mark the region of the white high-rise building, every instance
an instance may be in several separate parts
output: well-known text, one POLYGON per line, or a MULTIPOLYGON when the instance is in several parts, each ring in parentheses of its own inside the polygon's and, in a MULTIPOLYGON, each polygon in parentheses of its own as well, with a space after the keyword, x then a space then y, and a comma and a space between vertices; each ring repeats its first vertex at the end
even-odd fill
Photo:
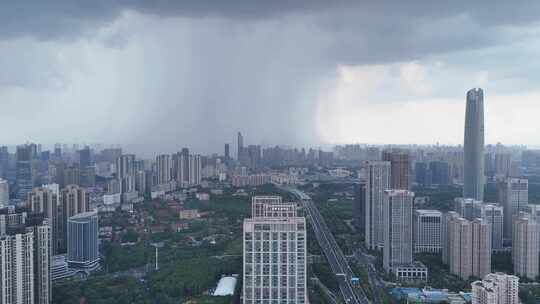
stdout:
POLYGON ((415 252, 441 252, 442 220, 442 213, 437 210, 431 210, 417 209, 414 213, 414 248, 415 252))
POLYGON ((486 275, 482 281, 476 281, 472 283, 472 304, 519 304, 519 279, 517 276, 509 275, 502 273, 491 273, 486 275))
POLYGON ((539 273, 539 265, 538 261, 539 257, 538 242, 538 225, 536 220, 532 219, 531 216, 525 213, 521 212, 514 219, 513 225, 512 252, 512 256, 514 267, 514 274, 526 277, 532 280, 535 280, 539 273))
POLYGON ((264 303, 308 303, 306 284, 306 223, 305 218, 296 216, 296 203, 283 203, 280 197, 265 197, 252 197, 253 218, 244 219, 243 230, 244 253, 243 258, 243 303, 247 304, 264 303))
POLYGON ((168 183, 171 179, 172 163, 171 165, 170 156, 171 155, 165 154, 161 155, 156 156, 157 179, 157 184, 160 185, 168 183))
POLYGON ((491 227, 491 242, 493 250, 503 250, 503 244, 504 214, 503 207, 497 204, 483 203, 475 206, 475 217, 484 219, 491 227))
POLYGON ((9 186, 8 181, 0 178, 0 209, 5 207, 9 205, 9 186))
POLYGON ((483 219, 478 218, 472 221, 472 268, 472 275, 478 277, 483 277, 491 272, 491 257, 492 253, 491 236, 491 228, 490 223, 483 219))
POLYGON ((50 256, 51 251, 50 234, 50 227, 46 221, 33 226, 27 225, 23 231, 14 232, 13 234, 4 235, 0 237, 0 273, 2 278, 0 286, 0 304, 24 304, 28 303, 41 304, 49 304, 51 301, 50 256))
POLYGON ((201 172, 202 170, 201 157, 200 155, 189 155, 189 184, 192 185, 199 185, 201 182, 201 177, 202 179, 201 172))
POLYGON ((413 208, 414 192, 406 190, 386 190, 383 203, 383 217, 384 221, 383 226, 384 235, 383 264, 386 271, 394 271, 397 267, 405 265, 411 265, 413 261, 413 233, 412 212, 413 208))
POLYGON ((450 272, 467 280, 470 276, 482 277, 491 272, 491 228, 488 222, 482 219, 476 219, 471 222, 461 217, 455 216, 450 216, 447 223, 448 235, 447 244, 448 256, 447 260, 450 268, 450 272))
POLYGON ((365 205, 365 235, 366 247, 370 249, 380 249, 384 246, 383 219, 383 211, 384 191, 390 189, 390 178, 391 166, 390 162, 382 161, 368 161, 366 164, 366 178, 365 205))
POLYGON ((521 211, 525 211, 528 204, 528 180, 519 178, 507 178, 505 181, 498 184, 498 200, 504 209, 504 239, 512 239, 512 225, 514 217, 521 211))
POLYGON ((455 219, 461 217, 457 212, 451 211, 444 214, 442 218, 441 233, 442 260, 443 264, 448 265, 449 263, 451 251, 450 250, 450 234, 449 236, 450 230, 450 222, 455 219))

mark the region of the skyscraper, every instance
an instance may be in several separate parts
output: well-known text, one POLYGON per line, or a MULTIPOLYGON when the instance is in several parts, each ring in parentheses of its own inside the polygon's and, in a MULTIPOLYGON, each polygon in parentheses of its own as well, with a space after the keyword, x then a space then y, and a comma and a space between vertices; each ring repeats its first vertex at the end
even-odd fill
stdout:
POLYGON ((466 198, 473 198, 482 201, 484 196, 484 108, 483 91, 479 87, 478 89, 472 89, 467 92, 465 124, 464 141, 464 179, 463 196, 466 198))
POLYGON ((391 166, 391 180, 390 189, 401 189, 408 190, 410 189, 412 176, 411 175, 411 160, 409 152, 407 150, 399 149, 392 149, 383 151, 382 156, 382 160, 390 162, 391 166))
POLYGON ((512 258, 514 266, 514 274, 534 280, 539 274, 539 262, 538 227, 538 223, 527 214, 525 213, 519 213, 514 219, 513 224, 514 228, 512 232, 513 235, 512 240, 513 245, 512 248, 512 258))
POLYGON ((192 185, 199 185, 201 182, 201 178, 202 178, 201 174, 202 166, 201 159, 201 155, 196 154, 198 155, 189 155, 189 184, 192 185))
POLYGON ((506 180, 498 184, 498 200, 504 208, 504 239, 511 239, 513 226, 512 225, 514 217, 521 211, 526 211, 528 203, 528 180, 520 178, 507 178, 506 180))
POLYGON ((390 162, 376 161, 368 161, 366 164, 366 168, 365 215, 365 235, 366 247, 370 249, 378 249, 382 248, 384 244, 383 233, 383 211, 384 191, 390 189, 390 162))
POLYGON ((307 303, 306 277, 307 273, 306 266, 306 222, 304 217, 298 217, 296 213, 296 203, 282 203, 280 196, 252 197, 252 218, 244 219, 243 230, 244 249, 243 260, 243 303, 247 304, 264 303, 307 303))
POLYGON ((230 158, 230 148, 228 143, 227 142, 224 146, 224 155, 225 161, 228 161, 230 158))
POLYGON ((244 146, 243 137, 240 131, 237 134, 237 161, 242 164, 244 152, 244 146))
POLYGON ((67 227, 68 232, 67 251, 68 264, 73 268, 89 271, 95 270, 99 265, 98 236, 98 217, 97 212, 84 212, 73 216, 68 219, 67 227))
POLYGON ((383 228, 384 234, 383 265, 386 271, 394 271, 398 266, 411 265, 413 261, 413 227, 412 218, 414 193, 407 190, 386 190, 384 194, 383 211, 383 228))
POLYGON ((22 200, 26 199, 28 194, 32 189, 34 181, 34 174, 32 166, 32 145, 21 145, 17 146, 16 161, 16 176, 17 194, 17 198, 22 200))
POLYGON ((190 183, 190 158, 189 149, 187 148, 182 148, 181 155, 181 174, 182 183, 186 185, 190 183))

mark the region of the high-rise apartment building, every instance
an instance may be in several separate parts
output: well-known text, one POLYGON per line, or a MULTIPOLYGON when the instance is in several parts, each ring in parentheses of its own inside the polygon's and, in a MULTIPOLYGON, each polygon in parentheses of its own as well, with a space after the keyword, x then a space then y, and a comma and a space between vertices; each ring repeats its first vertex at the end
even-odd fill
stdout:
POLYGON ((135 180, 134 176, 135 170, 135 155, 131 154, 124 154, 119 156, 116 160, 116 176, 120 186, 120 193, 127 193, 135 191, 135 180))
POLYGON ((366 247, 370 249, 380 249, 384 246, 383 231, 383 211, 384 191, 390 189, 390 174, 391 170, 390 166, 390 162, 378 161, 368 161, 366 164, 366 168, 365 215, 365 235, 366 247))
POLYGON ((473 198, 483 202, 484 194, 484 131, 484 107, 483 90, 479 88, 477 89, 472 89, 467 92, 464 140, 464 176, 463 197, 468 198, 473 198))
POLYGON ((68 235, 67 248, 67 260, 70 267, 89 272, 98 268, 99 264, 98 219, 97 211, 80 213, 69 218, 67 225, 68 235))
POLYGON ((538 230, 538 223, 529 215, 525 213, 520 213, 515 216, 513 223, 512 252, 512 258, 514 266, 514 274, 534 280, 535 280, 539 274, 539 265, 538 230))
POLYGON ((442 221, 442 213, 437 210, 416 209, 414 213, 413 224, 414 222, 414 252, 441 252, 442 221))
POLYGON ((450 216, 447 223, 448 235, 447 243, 448 255, 448 260, 450 268, 450 272, 467 280, 470 276, 482 277, 491 272, 491 227, 484 219, 476 219, 471 222, 461 217, 450 216))
MULTIPOLYGON (((50 185, 49 187, 43 186, 45 187, 34 188, 28 196, 28 208, 30 212, 34 214, 38 213, 43 215, 48 221, 49 225, 51 225, 51 239, 52 253, 55 255, 60 252, 62 245, 59 241, 59 230, 61 219, 60 199, 58 190, 53 190, 54 186, 50 185)), ((53 184, 57 187, 59 185, 53 184)))
POLYGON ((451 228, 450 226, 451 222, 460 217, 459 213, 453 211, 449 211, 451 212, 444 213, 442 217, 441 234, 442 259, 443 264, 448 265, 449 263, 451 251, 450 248, 450 234, 451 228))
POLYGON ((519 277, 512 275, 508 275, 504 273, 490 273, 484 277, 484 279, 480 281, 476 281, 472 283, 472 304, 519 304, 519 277))
POLYGON ((491 226, 485 219, 477 218, 472 221, 472 265, 472 272, 473 276, 479 277, 483 277, 491 272, 491 256, 492 252, 491 235, 491 226))
POLYGON ((390 162, 391 166, 391 180, 390 189, 403 189, 407 190, 410 189, 412 176, 411 173, 412 168, 411 161, 411 157, 409 151, 400 149, 392 149, 383 151, 382 156, 382 160, 390 162))
POLYGON ((199 185, 201 182, 202 175, 201 177, 202 170, 201 155, 189 155, 189 184, 192 185, 199 185))
POLYGON ((270 197, 252 197, 252 211, 253 217, 244 220, 243 231, 244 252, 243 257, 243 303, 247 304, 264 303, 307 303, 306 276, 306 223, 305 218, 296 216, 296 203, 282 203, 280 197, 270 197))
POLYGON ((387 190, 384 192, 383 211, 383 228, 384 234, 383 265, 386 271, 393 271, 400 266, 411 265, 413 261, 413 228, 412 217, 414 193, 407 190, 387 190))
POLYGON ((158 180, 157 181, 158 185, 166 184, 167 183, 171 180, 171 176, 172 164, 170 160, 170 155, 167 154, 157 155, 156 160, 157 176, 158 180))
POLYGON ((512 239, 512 225, 514 217, 521 211, 525 211, 528 204, 528 180, 520 178, 507 178, 505 181, 498 184, 498 200, 504 209, 504 239, 512 239))
POLYGON ((17 304, 21 303, 50 304, 52 299, 51 294, 50 259, 51 259, 50 228, 49 224, 41 218, 33 218, 25 223, 9 229, 6 235, 0 236, 0 272, 2 276, 2 281, 0 285, 0 303, 4 304, 13 303, 17 304))

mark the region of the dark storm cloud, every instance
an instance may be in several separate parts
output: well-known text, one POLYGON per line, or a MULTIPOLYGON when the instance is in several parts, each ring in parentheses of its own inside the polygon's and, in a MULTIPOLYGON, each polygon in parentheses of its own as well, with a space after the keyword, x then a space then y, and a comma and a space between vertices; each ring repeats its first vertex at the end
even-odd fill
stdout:
MULTIPOLYGON (((340 64, 358 65, 423 59, 427 56, 504 45, 527 37, 527 33, 507 33, 504 28, 515 26, 525 28, 539 19, 540 1, 374 1, 282 0, 264 1, 242 0, 196 0, 192 1, 156 0, 92 0, 37 1, 19 0, 0 3, 0 100, 10 100, 11 109, 2 112, 24 115, 36 107, 20 107, 29 103, 27 92, 47 115, 35 110, 35 117, 53 117, 42 132, 53 142, 66 138, 99 140, 128 144, 149 156, 156 151, 169 152, 186 145, 200 151, 220 151, 224 140, 232 143, 236 130, 243 130, 249 142, 266 144, 316 142, 314 114, 321 83, 336 76, 336 67, 340 64), (3 87, 17 87, 6 96, 1 95, 3 87), (81 108, 85 109, 85 115, 73 116, 81 108)), ((31 124, 24 124, 29 129, 21 131, 19 143, 35 130, 31 124)), ((15 114, 0 120, 18 122, 15 114)), ((473 58, 469 68, 474 69, 477 58, 473 58)))

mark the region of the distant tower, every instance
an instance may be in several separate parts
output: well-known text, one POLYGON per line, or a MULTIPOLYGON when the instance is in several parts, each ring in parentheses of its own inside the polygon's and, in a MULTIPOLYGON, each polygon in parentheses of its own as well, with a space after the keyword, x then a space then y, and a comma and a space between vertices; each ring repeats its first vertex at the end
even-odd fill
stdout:
POLYGON ((227 142, 224 146, 224 157, 227 162, 230 158, 230 148, 228 143, 227 142))
POLYGON ((464 179, 463 196, 466 198, 473 198, 482 201, 484 194, 484 109, 483 90, 479 89, 470 89, 467 93, 465 125, 464 140, 464 179))
POLYGON ((243 137, 241 133, 242 132, 238 132, 237 137, 237 161, 240 163, 243 157, 243 147, 244 149, 243 137))

